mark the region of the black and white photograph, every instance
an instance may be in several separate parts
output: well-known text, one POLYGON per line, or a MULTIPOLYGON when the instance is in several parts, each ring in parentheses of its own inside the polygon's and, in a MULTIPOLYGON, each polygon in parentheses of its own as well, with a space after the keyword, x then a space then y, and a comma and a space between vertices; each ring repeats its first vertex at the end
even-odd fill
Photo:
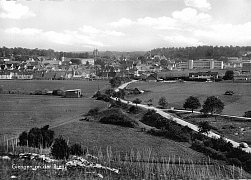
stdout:
POLYGON ((0 0, 0 179, 7 180, 114 180, 220 179, 251 179, 251 0, 0 0))

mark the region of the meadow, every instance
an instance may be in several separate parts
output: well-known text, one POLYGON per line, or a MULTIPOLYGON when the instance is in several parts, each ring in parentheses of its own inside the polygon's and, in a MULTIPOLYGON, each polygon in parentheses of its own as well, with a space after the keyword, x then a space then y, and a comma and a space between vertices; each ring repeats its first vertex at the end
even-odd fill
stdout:
POLYGON ((107 105, 103 102, 94 100, 90 98, 62 98, 58 96, 34 95, 5 94, 0 94, 0 101, 1 99, 0 108, 0 114, 1 118, 0 125, 0 139, 4 134, 8 138, 17 135, 23 131, 28 130, 33 127, 41 127, 48 124, 52 127, 56 126, 73 121, 79 120, 81 114, 88 112, 90 108, 97 107, 101 108, 107 105))
POLYGON ((104 89, 110 86, 109 82, 105 80, 98 80, 94 81, 82 80, 0 80, 0 86, 5 92, 12 91, 23 93, 24 92, 33 92, 37 90, 49 90, 60 89, 64 90, 75 89, 81 89, 82 91, 83 96, 87 97, 91 97, 99 88, 104 89))
POLYGON ((129 100, 134 100, 136 97, 142 100, 142 103, 146 103, 149 99, 153 99, 153 105, 158 107, 158 102, 160 97, 166 97, 169 104, 169 107, 182 108, 186 98, 190 96, 194 96, 199 98, 199 99, 202 104, 208 96, 217 96, 223 101, 225 105, 224 109, 222 113, 225 114, 232 115, 243 116, 244 112, 249 111, 251 106, 251 83, 234 83, 214 82, 210 83, 206 82, 187 82, 181 83, 183 82, 178 83, 156 82, 144 82, 140 81, 140 82, 133 83, 128 86, 128 88, 138 88, 145 91, 145 93, 135 96, 131 96, 125 97, 129 100), (231 96, 223 95, 228 90, 234 91, 235 94, 231 96))
POLYGON ((0 80, 0 87, 4 90, 4 94, 0 94, 0 114, 1 118, 0 125, 0 139, 4 135, 8 138, 16 135, 25 130, 28 130, 33 127, 40 127, 47 124, 53 127, 78 119, 81 113, 86 113, 89 109, 97 106, 100 107, 106 107, 105 103, 100 101, 96 101, 90 98, 98 88, 102 89, 103 88, 110 87, 108 81, 65 81, 55 80, 51 81, 47 80, 0 80), (34 95, 27 95, 31 92, 38 90, 71 89, 77 89, 78 88, 82 89, 83 98, 74 99, 66 98, 62 98, 58 96, 34 95), (15 91, 15 94, 9 94, 9 92, 15 91))
POLYGON ((119 126, 103 124, 96 122, 79 121, 82 117, 81 115, 85 114, 92 108, 97 107, 104 108, 108 105, 102 101, 97 101, 91 98, 87 98, 84 96, 91 97, 98 86, 102 89, 107 86, 107 81, 0 81, 5 90, 11 90, 18 89, 28 91, 33 91, 37 89, 55 89, 64 87, 66 89, 82 88, 84 98, 62 98, 57 96, 37 95, 11 94, 0 94, 0 98, 1 102, 0 107, 0 114, 1 118, 0 125, 0 140, 4 140, 4 136, 7 138, 15 136, 24 131, 34 127, 41 127, 48 124, 55 132, 57 136, 62 135, 72 143, 78 142, 85 146, 90 148, 97 147, 105 148, 109 146, 113 147, 115 151, 128 152, 132 149, 137 150, 141 150, 149 148, 153 148, 153 151, 157 153, 157 156, 161 156, 165 157, 170 155, 193 159, 194 161, 203 159, 205 156, 192 150, 186 145, 171 140, 155 137, 142 132, 138 129, 119 127, 119 126))

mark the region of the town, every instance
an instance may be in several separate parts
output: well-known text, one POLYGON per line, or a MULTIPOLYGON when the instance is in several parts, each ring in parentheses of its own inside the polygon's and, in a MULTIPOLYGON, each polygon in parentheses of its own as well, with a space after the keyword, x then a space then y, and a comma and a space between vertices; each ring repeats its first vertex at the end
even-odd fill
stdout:
POLYGON ((82 53, 82 57, 74 57, 73 53, 58 52, 47 56, 32 55, 18 54, 16 48, 9 49, 3 46, 0 53, 0 79, 21 79, 52 80, 85 80, 108 79, 115 77, 125 77, 150 81, 162 81, 165 79, 180 79, 184 78, 189 79, 202 79, 210 81, 222 79, 224 76, 226 71, 232 71, 234 76, 230 79, 239 82, 251 82, 251 51, 239 51, 240 55, 235 57, 231 56, 221 56, 217 58, 197 58, 189 59, 189 57, 175 58, 166 57, 163 52, 147 52, 135 54, 126 53, 99 52, 97 48, 92 52, 82 53))

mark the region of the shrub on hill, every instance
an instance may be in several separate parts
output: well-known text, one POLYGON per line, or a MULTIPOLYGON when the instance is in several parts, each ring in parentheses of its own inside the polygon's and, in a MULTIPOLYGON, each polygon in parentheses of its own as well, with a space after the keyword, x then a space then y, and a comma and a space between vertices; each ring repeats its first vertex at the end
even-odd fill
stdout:
POLYGON ((124 127, 128 127, 132 128, 135 127, 135 122, 132 122, 134 121, 125 116, 117 114, 112 114, 108 116, 106 116, 100 119, 100 122, 104 124, 108 124, 119 125, 124 127))
POLYGON ((228 159, 227 160, 228 164, 233 165, 240 167, 242 166, 241 160, 240 162, 237 158, 230 158, 228 159))
POLYGON ((186 126, 185 127, 178 124, 171 120, 165 118, 160 115, 154 111, 150 110, 146 113, 145 113, 141 120, 141 122, 150 126, 155 127, 160 130, 153 130, 153 129, 148 132, 149 133, 156 136, 162 136, 171 139, 183 142, 188 142, 191 140, 191 136, 192 130, 186 126))
POLYGON ((106 102, 109 102, 110 100, 110 96, 109 96, 105 94, 96 94, 95 96, 97 101, 98 100, 102 100, 106 102))
POLYGON ((65 140, 65 139, 62 138, 62 136, 58 137, 60 138, 56 138, 52 147, 51 152, 52 156, 56 158, 57 159, 68 159, 69 157, 69 148, 65 140))
POLYGON ((157 130, 153 129, 149 130, 148 133, 156 136, 160 136, 172 139, 178 141, 185 141, 189 142, 192 141, 192 145, 191 148, 215 159, 226 161, 230 164, 233 164, 240 167, 242 164, 246 171, 251 172, 250 165, 251 167, 251 154, 244 151, 240 148, 234 148, 232 144, 228 142, 223 138, 210 138, 200 133, 193 132, 190 128, 181 126, 175 122, 168 119, 164 118, 155 112, 150 110, 142 117, 142 122, 150 126, 158 128, 157 130))
POLYGON ((135 115, 138 111, 138 107, 134 106, 131 106, 129 109, 129 113, 134 113, 135 115))
POLYGON ((209 138, 205 136, 200 140, 197 138, 200 136, 202 137, 204 135, 197 133, 196 132, 193 136, 197 137, 193 139, 193 142, 191 148, 199 152, 201 152, 215 159, 227 161, 227 163, 232 164, 230 165, 234 164, 236 166, 243 166, 246 171, 250 173, 251 171, 250 167, 251 165, 251 154, 244 151, 240 148, 234 148, 232 144, 231 143, 224 140, 224 138, 218 138, 220 139, 213 138, 209 138), (195 134, 200 135, 198 136, 195 134))
POLYGON ((244 113, 244 117, 246 117, 251 118, 251 111, 247 111, 244 113))
POLYGON ((97 107, 90 109, 86 115, 91 116, 97 115, 99 111, 99 108, 97 107))
POLYGON ((215 159, 222 160, 226 160, 226 156, 221 152, 220 151, 216 151, 216 150, 210 147, 205 146, 202 142, 198 141, 194 141, 196 142, 193 142, 191 148, 199 152, 201 152, 215 159))
POLYGON ((84 152, 80 144, 75 144, 71 146, 69 150, 71 155, 75 155, 80 156, 84 154, 84 152))

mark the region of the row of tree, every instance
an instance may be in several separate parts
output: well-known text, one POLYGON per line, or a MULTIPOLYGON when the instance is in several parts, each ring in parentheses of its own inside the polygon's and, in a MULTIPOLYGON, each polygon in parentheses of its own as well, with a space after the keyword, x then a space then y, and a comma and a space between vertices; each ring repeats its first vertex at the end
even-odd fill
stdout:
POLYGON ((33 56, 35 57, 40 56, 44 56, 54 58, 61 58, 62 56, 72 58, 89 58, 90 56, 88 52, 61 52, 55 51, 52 49, 37 49, 39 48, 31 49, 18 47, 12 48, 8 48, 3 46, 3 47, 0 48, 0 57, 15 57, 16 60, 22 60, 22 57, 25 56, 33 56))
MULTIPOLYGON (((210 114, 212 115, 216 113, 221 113, 224 108, 224 103, 218 98, 214 96, 210 96, 205 100, 201 110, 200 111, 205 114, 211 113, 210 114)), ((187 98, 183 106, 186 110, 187 108, 192 110, 193 113, 194 109, 197 109, 201 107, 201 104, 198 98, 193 96, 191 96, 187 98)))
POLYGON ((177 58, 182 59, 190 59, 209 58, 213 58, 218 59, 222 58, 221 60, 225 61, 226 59, 222 57, 239 57, 244 53, 250 51, 251 51, 251 46, 246 46, 242 47, 236 46, 198 46, 196 47, 187 47, 173 48, 175 47, 169 48, 157 48, 152 50, 145 55, 164 55, 168 58, 172 58, 173 59, 177 58))
MULTIPOLYGON (((224 108, 224 103, 218 98, 214 96, 211 96, 207 98, 204 103, 201 110, 202 113, 207 114, 209 113, 213 115, 213 114, 217 113, 221 113, 224 108)), ((191 109, 193 114, 193 112, 194 110, 200 108, 201 106, 201 104, 198 98, 193 96, 191 96, 186 99, 184 104, 183 105, 184 108, 187 109, 191 109)), ((167 108, 168 104, 168 103, 165 97, 161 97, 158 103, 161 108, 167 108)))
POLYGON ((29 130, 31 131, 27 132, 25 131, 20 134, 19 139, 19 145, 24 146, 26 146, 38 148, 46 148, 51 146, 53 142, 54 138, 54 131, 53 131, 49 129, 49 125, 47 125, 41 128, 38 128, 36 127, 29 130))
POLYGON ((62 136, 60 136, 54 140, 54 131, 50 130, 49 129, 49 125, 46 125, 45 127, 39 128, 36 127, 31 129, 30 130, 29 132, 23 131, 19 136, 19 145, 21 146, 25 146, 39 148, 47 148, 51 147, 51 155, 57 159, 68 159, 69 155, 77 155, 79 156, 86 152, 82 148, 80 144, 73 144, 72 146, 68 146, 68 144, 65 139, 64 140, 62 136))

